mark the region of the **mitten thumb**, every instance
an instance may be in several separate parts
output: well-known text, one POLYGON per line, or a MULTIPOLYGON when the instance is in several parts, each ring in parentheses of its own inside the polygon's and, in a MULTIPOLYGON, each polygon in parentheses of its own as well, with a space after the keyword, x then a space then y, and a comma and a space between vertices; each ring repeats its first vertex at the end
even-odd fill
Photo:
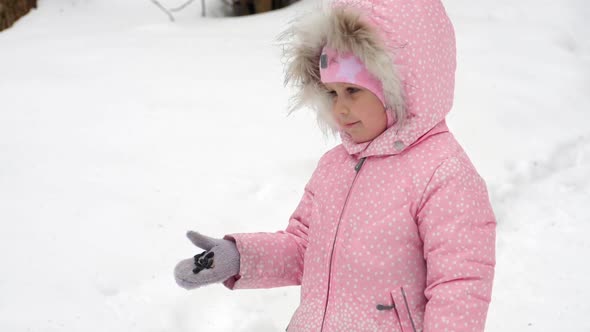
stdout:
POLYGON ((219 240, 203 235, 197 232, 192 231, 188 231, 187 236, 192 243, 196 246, 200 248, 205 250, 209 250, 215 246, 217 245, 219 240))

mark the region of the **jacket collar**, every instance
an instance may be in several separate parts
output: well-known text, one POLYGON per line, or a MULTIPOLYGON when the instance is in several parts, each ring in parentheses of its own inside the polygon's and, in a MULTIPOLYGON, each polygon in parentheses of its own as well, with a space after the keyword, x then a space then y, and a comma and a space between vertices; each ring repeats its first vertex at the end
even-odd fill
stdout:
POLYGON ((430 130, 416 139, 408 145, 400 138, 401 136, 396 130, 395 126, 390 127, 380 135, 371 141, 362 143, 355 143, 348 134, 341 132, 340 133, 342 144, 348 153, 359 158, 375 156, 383 156, 396 155, 408 150, 428 138, 437 134, 449 131, 445 120, 443 119, 430 130))

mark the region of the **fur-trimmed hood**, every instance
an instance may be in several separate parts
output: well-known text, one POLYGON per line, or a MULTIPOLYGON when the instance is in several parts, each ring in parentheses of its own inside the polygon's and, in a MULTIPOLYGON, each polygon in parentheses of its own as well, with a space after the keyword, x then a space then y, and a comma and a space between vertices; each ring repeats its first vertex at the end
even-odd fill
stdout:
POLYGON ((456 59, 454 30, 440 0, 334 0, 329 6, 301 16, 281 36, 286 61, 285 83, 295 86, 296 92, 293 97, 291 111, 303 107, 309 107, 317 111, 318 121, 324 131, 338 131, 330 114, 331 102, 320 80, 319 63, 322 48, 326 45, 341 52, 352 52, 363 61, 368 70, 382 82, 387 107, 393 111, 397 121, 392 127, 371 142, 356 144, 344 133, 340 133, 344 145, 350 153, 363 156, 396 154, 408 148, 429 133, 445 130, 444 119, 452 107, 456 59))

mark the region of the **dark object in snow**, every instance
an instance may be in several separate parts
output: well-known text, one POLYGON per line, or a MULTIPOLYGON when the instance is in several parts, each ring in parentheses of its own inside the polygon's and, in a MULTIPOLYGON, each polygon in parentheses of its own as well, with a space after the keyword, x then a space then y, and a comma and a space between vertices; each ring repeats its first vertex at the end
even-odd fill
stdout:
MULTIPOLYGON (((261 13, 283 8, 299 0, 220 0, 227 6, 232 8, 234 16, 240 16, 261 13)), ((152 0, 150 1, 166 14, 171 22, 175 21, 173 13, 178 12, 190 5, 195 0, 188 0, 180 6, 168 9, 157 0, 152 0)), ((201 14, 204 18, 207 12, 206 7, 206 0, 201 0, 201 14)))
POLYGON ((8 28, 21 17, 28 13, 32 9, 37 7, 37 0, 0 0, 0 31, 8 28))
POLYGON ((214 252, 211 252, 205 251, 200 254, 195 255, 194 258, 195 266, 197 266, 193 269, 193 273, 196 274, 203 270, 204 269, 208 269, 213 268, 213 264, 214 262, 213 260, 214 252))
POLYGON ((297 1, 298 0, 230 0, 232 4, 233 9, 236 16, 248 15, 253 14, 262 13, 282 8, 287 6, 297 1))

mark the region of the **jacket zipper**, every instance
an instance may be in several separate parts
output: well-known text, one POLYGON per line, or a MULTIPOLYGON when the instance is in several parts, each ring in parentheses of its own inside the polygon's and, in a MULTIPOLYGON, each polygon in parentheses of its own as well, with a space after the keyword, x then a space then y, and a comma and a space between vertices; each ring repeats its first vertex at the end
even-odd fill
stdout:
POLYGON ((407 299, 404 289, 401 286, 401 290, 405 305, 405 306, 407 310, 410 321, 412 326, 413 332, 417 332, 414 321, 411 314, 407 299))
POLYGON ((323 330, 327 311, 330 291, 331 281, 331 276, 332 264, 334 256, 334 250, 339 228, 342 218, 344 212, 346 208, 351 193, 357 178, 362 167, 365 161, 366 157, 362 157, 359 161, 354 168, 356 173, 354 177, 351 185, 344 202, 343 207, 340 214, 333 241, 333 243, 330 255, 328 275, 328 283, 326 300, 320 332, 324 331, 323 330))

